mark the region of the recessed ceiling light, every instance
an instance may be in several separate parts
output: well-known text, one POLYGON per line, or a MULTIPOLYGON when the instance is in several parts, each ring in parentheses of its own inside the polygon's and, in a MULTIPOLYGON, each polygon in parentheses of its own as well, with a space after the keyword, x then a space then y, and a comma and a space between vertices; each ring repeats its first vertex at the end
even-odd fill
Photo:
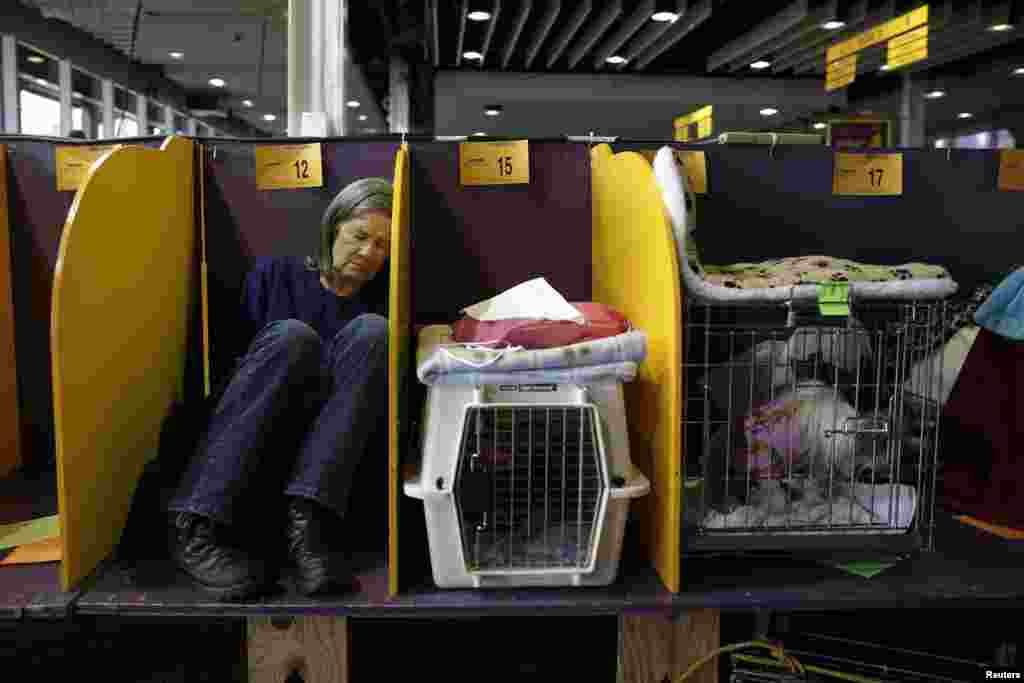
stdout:
POLYGON ((170 54, 169 55, 172 59, 179 60, 183 59, 184 55, 184 53, 179 51, 172 51, 168 53, 170 54))
POLYGON ((772 116, 778 113, 778 109, 767 107, 769 108, 764 108, 759 111, 762 116, 772 116))
POLYGON ((1013 75, 1015 75, 1019 76, 1024 75, 1024 67, 1018 67, 1013 70, 1013 75))
POLYGON ((360 114, 358 117, 359 122, 360 121, 364 121, 368 120, 368 115, 364 114, 360 114))
POLYGON ((215 77, 208 80, 209 84, 215 87, 223 87, 227 84, 224 79, 215 77))
POLYGON ((39 55, 32 54, 27 57, 28 61, 35 64, 40 64, 44 62, 45 58, 39 55))
POLYGON ((606 59, 606 62, 613 64, 622 64, 627 62, 628 60, 624 57, 620 55, 612 55, 606 59))
POLYGON ((494 117, 498 116, 502 113, 503 109, 502 105, 490 105, 484 108, 485 114, 488 116, 494 117))
POLYGON ((484 59, 481 53, 474 51, 468 51, 463 53, 463 57, 468 60, 472 60, 476 61, 484 59))
POLYGON ((250 108, 254 106, 254 103, 250 100, 247 99, 242 101, 242 105, 247 108, 250 108))
POLYGON ((467 18, 472 21, 482 22, 491 19, 491 13, 484 11, 473 11, 468 13, 467 18))
POLYGON ((989 31, 999 32, 1003 32, 1011 30, 1014 28, 1011 24, 1002 23, 1000 24, 996 24, 989 27, 989 31))
POLYGON ((346 102, 346 105, 351 108, 357 108, 360 106, 360 102, 355 100, 350 100, 346 102))
POLYGON ((771 62, 764 60, 758 60, 750 64, 751 68, 759 70, 765 69, 771 66, 771 62))
POLYGON ((937 99, 945 96, 946 95, 945 91, 939 89, 935 89, 927 92, 924 96, 929 99, 937 99))
POLYGON ((828 30, 835 30, 841 28, 845 26, 845 22, 839 21, 828 21, 821 25, 823 29, 828 30))
POLYGON ((958 118, 963 119, 968 119, 973 118, 973 114, 968 112, 962 112, 958 114, 958 118))
POLYGON ((273 114, 263 114, 263 119, 267 121, 272 121, 276 120, 277 117, 273 114))
POLYGON ((487 134, 483 132, 476 132, 471 135, 476 136, 484 136, 487 134))
POLYGON ((880 71, 889 71, 892 67, 888 64, 884 64, 880 66, 880 71))
POLYGON ((678 20, 679 14, 675 12, 667 11, 660 11, 652 14, 651 19, 657 22, 674 22, 678 20))
POLYGON ((817 130, 822 130, 826 128, 827 128, 827 124, 823 122, 817 122, 813 124, 813 128, 817 130))

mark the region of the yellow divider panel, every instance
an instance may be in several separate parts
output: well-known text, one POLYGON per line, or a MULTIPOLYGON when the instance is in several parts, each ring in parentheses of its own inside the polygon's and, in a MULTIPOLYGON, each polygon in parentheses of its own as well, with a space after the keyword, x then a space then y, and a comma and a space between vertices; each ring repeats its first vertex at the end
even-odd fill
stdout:
POLYGON ((172 401, 182 399, 190 306, 193 298, 195 241, 192 141, 171 137, 160 150, 118 147, 94 166, 74 199, 62 236, 54 280, 51 328, 59 498, 64 560, 61 574, 65 591, 71 589, 113 550, 122 532, 135 486, 145 463, 157 455, 159 431, 172 401))
POLYGON ((388 380, 388 456, 389 460, 388 509, 388 590, 390 596, 396 596, 399 590, 398 505, 402 494, 401 479, 400 426, 406 422, 403 381, 408 368, 411 325, 409 230, 410 203, 409 188, 409 149, 404 143, 397 153, 393 182, 394 190, 391 236, 389 299, 388 380))
POLYGON ((593 255, 592 298, 620 310, 648 339, 648 354, 635 380, 624 385, 632 460, 651 479, 651 493, 638 501, 644 537, 654 565, 669 591, 678 592, 680 580, 681 441, 682 321, 679 269, 672 232, 650 164, 639 154, 630 151, 613 155, 606 144, 592 149, 593 221, 593 255))
POLYGON ((0 450, 0 477, 7 475, 20 465, 20 430, 17 389, 13 302, 11 276, 10 232, 7 191, 7 147, 0 144, 0 369, 0 450))

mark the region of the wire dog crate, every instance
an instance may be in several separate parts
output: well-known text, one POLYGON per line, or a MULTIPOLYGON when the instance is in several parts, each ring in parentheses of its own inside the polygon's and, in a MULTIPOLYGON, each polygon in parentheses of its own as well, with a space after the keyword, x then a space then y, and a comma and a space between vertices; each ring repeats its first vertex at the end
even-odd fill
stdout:
POLYGON ((903 554, 932 547, 939 436, 938 392, 942 369, 934 354, 944 341, 945 305, 940 302, 850 302, 849 316, 825 317, 814 304, 705 304, 690 299, 686 308, 684 373, 684 554, 758 551, 903 554))
POLYGON ((630 498, 646 495, 650 483, 630 462, 621 382, 607 381, 584 385, 552 384, 445 385, 429 387, 424 408, 421 471, 405 484, 406 494, 424 501, 434 583, 441 587, 491 587, 584 585, 608 585, 616 577, 630 498))

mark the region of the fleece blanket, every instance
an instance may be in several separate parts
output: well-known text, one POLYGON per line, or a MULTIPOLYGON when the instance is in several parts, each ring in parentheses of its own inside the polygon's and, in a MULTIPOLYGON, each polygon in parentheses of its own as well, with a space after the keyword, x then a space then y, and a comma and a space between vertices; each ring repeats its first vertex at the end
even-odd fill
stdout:
POLYGON ((914 263, 891 266, 865 264, 850 260, 822 255, 813 255, 775 259, 758 263, 739 263, 727 265, 703 265, 704 278, 708 283, 736 289, 779 287, 836 282, 887 282, 917 279, 946 279, 951 276, 943 266, 914 263))
POLYGON ((481 384, 548 382, 561 383, 589 383, 605 380, 631 381, 646 355, 646 334, 636 330, 619 335, 548 349, 489 348, 459 344, 453 341, 451 327, 444 325, 430 325, 420 332, 417 351, 417 377, 425 385, 446 384, 476 385, 481 384))

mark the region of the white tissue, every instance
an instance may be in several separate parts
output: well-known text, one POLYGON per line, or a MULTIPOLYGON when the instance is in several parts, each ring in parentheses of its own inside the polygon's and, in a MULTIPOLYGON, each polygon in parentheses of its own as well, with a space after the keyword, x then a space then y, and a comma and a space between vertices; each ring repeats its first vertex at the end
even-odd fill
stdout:
POLYGON ((585 317, 560 294, 543 278, 536 278, 517 285, 494 297, 464 308, 462 312, 477 320, 492 321, 507 319, 525 318, 572 321, 581 324, 585 323, 585 317))

